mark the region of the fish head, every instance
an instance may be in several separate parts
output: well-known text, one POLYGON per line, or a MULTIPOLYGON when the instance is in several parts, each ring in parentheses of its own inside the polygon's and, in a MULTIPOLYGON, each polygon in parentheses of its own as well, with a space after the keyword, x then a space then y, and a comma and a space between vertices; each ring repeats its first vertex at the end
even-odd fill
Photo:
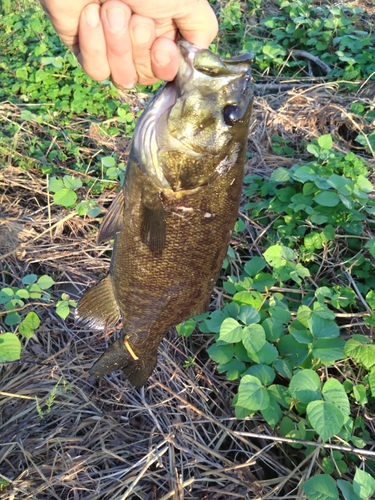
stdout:
POLYGON ((170 188, 175 191, 189 189, 208 184, 219 175, 223 175, 244 156, 245 152, 253 97, 251 74, 252 55, 244 54, 231 58, 221 58, 209 50, 198 47, 182 39, 178 44, 180 52, 180 66, 175 80, 165 86, 145 113, 144 121, 134 135, 140 136, 134 142, 143 159, 144 170, 162 187, 170 188))

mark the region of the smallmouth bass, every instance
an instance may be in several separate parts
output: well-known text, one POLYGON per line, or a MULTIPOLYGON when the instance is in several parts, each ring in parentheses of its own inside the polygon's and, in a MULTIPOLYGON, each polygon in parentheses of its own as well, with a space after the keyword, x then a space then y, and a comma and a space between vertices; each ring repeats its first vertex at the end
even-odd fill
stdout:
POLYGON ((135 129, 123 187, 112 204, 102 223, 98 237, 99 242, 114 237, 114 248, 108 276, 85 292, 78 304, 76 312, 78 319, 95 328, 102 328, 116 323, 122 317, 123 337, 113 343, 93 365, 91 374, 102 376, 121 368, 131 383, 138 389, 144 385, 156 365, 158 346, 169 329, 196 314, 205 312, 209 305, 211 293, 225 257, 238 210, 241 193, 244 163, 253 96, 250 70, 252 58, 249 54, 223 59, 208 50, 199 48, 183 40, 178 43, 181 56, 177 78, 163 87, 140 118, 135 129))

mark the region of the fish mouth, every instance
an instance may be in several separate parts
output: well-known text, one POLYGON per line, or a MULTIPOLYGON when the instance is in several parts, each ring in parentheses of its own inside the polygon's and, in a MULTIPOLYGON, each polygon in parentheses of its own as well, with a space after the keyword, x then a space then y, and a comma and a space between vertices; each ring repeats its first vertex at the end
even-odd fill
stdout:
MULTIPOLYGON (((133 151, 140 161, 140 167, 153 181, 157 185, 163 188, 171 188, 162 170, 159 166, 158 155, 159 146, 157 137, 178 99, 186 93, 193 91, 198 81, 209 86, 211 80, 222 79, 229 82, 242 82, 240 88, 233 83, 233 95, 228 104, 236 105, 239 113, 237 119, 241 119, 241 114, 245 114, 249 107, 249 103, 252 98, 251 82, 251 64, 254 58, 248 53, 230 58, 222 58, 207 49, 196 46, 181 38, 177 43, 180 53, 180 64, 178 72, 174 81, 166 83, 160 90, 139 120, 133 136, 133 151)), ((202 154, 201 150, 195 150, 193 145, 180 139, 179 149, 192 156, 202 154)))

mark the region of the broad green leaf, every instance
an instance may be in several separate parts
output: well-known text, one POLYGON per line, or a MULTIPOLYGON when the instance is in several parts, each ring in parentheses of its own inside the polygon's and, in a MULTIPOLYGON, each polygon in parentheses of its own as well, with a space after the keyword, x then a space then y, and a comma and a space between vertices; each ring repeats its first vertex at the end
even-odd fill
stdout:
POLYGON ((257 363, 262 363, 267 365, 271 365, 277 358, 279 355, 279 353, 275 346, 268 342, 266 342, 264 346, 257 352, 251 355, 252 359, 257 363))
POLYGON ((360 189, 366 193, 369 193, 373 191, 373 186, 371 182, 365 177, 363 175, 359 175, 356 179, 355 183, 360 189))
POLYGON ((314 356, 319 359, 325 364, 333 364, 336 360, 345 359, 345 340, 341 338, 334 338, 332 339, 320 339, 314 340, 312 347, 312 351, 314 356))
POLYGON ((19 323, 21 320, 22 319, 19 313, 17 312, 13 312, 6 315, 4 322, 7 326, 13 326, 19 323))
POLYGON ((375 309, 375 291, 371 290, 367 293, 366 298, 366 299, 368 303, 372 309, 375 309))
POLYGON ((368 376, 369 385, 370 385, 371 394, 374 398, 375 396, 375 368, 372 368, 368 376))
POLYGON ((42 290, 45 290, 51 288, 55 283, 55 282, 51 277, 47 275, 43 275, 38 279, 37 283, 42 290))
POLYGON ((272 182, 279 183, 284 183, 290 180, 291 176, 291 174, 290 170, 282 167, 279 167, 273 171, 270 178, 272 182))
POLYGON ((326 474, 320 474, 315 476, 314 476, 309 479, 301 485, 306 495, 307 500, 339 500, 339 493, 334 480, 332 477, 326 474))
POLYGON ((362 341, 356 338, 352 338, 347 341, 344 350, 345 356, 352 357, 356 361, 362 364, 366 369, 370 369, 371 367, 375 365, 375 345, 370 345, 366 343, 369 339, 362 341))
POLYGON ((349 481, 341 480, 343 479, 337 479, 337 484, 345 500, 364 500, 359 497, 359 496, 355 494, 353 486, 349 481))
POLYGON ((277 280, 269 273, 258 273, 254 278, 253 282, 253 286, 257 291, 262 292, 274 286, 277 280))
POLYGON ((116 165, 116 161, 114 157, 110 156, 106 156, 101 158, 102 165, 106 168, 114 167, 116 165))
POLYGON ((353 487, 355 494, 359 496, 363 499, 367 499, 372 497, 375 491, 375 479, 367 472, 357 468, 355 474, 353 482, 353 487))
POLYGON ((305 361, 308 356, 309 352, 308 346, 305 344, 301 344, 295 340, 292 335, 285 335, 278 341, 277 347, 281 356, 287 359, 293 369, 299 366, 305 361))
POLYGON ((308 166, 300 166, 294 171, 293 175, 293 179, 298 181, 304 183, 308 181, 312 181, 316 179, 317 175, 315 171, 312 167, 308 166))
POLYGON ((243 344, 249 355, 251 357, 256 353, 261 350, 261 349, 266 343, 266 337, 265 332, 262 326, 258 324, 253 324, 247 326, 241 330, 241 336, 243 344))
POLYGON ((317 203, 322 206, 329 207, 333 207, 338 205, 340 201, 339 197, 337 193, 332 191, 323 191, 314 196, 314 201, 317 203))
POLYGON ((60 178, 54 177, 50 177, 49 181, 48 188, 49 191, 54 193, 63 189, 63 182, 60 178))
POLYGON ((234 353, 232 344, 226 344, 214 343, 207 351, 209 355, 212 360, 219 364, 225 364, 233 358, 234 353))
POLYGON ((25 275, 22 279, 22 283, 26 285, 32 284, 36 282, 37 280, 37 275, 35 274, 28 274, 30 275, 25 275))
POLYGON ((336 174, 332 174, 328 179, 328 181, 329 185, 338 191, 345 196, 346 196, 350 195, 353 191, 354 187, 353 181, 342 176, 336 174))
POLYGON ((68 175, 64 175, 63 180, 64 186, 68 189, 72 190, 76 190, 82 187, 82 182, 80 178, 68 175))
POLYGON ((303 324, 298 320, 294 320, 288 327, 288 329, 291 334, 296 340, 298 342, 301 344, 309 344, 313 342, 313 337, 309 330, 305 328, 303 324))
POLYGON ((284 377, 288 379, 290 379, 293 375, 292 367, 288 361, 289 360, 283 359, 278 359, 274 362, 273 366, 276 371, 284 377))
POLYGON ((269 312, 271 317, 285 324, 289 323, 291 319, 291 314, 289 310, 285 307, 277 305, 275 306, 270 307, 269 312))
POLYGON ((40 286, 36 283, 30 285, 29 286, 28 284, 26 288, 29 293, 31 299, 37 299, 41 298, 42 295, 40 286))
POLYGON ((181 335, 185 337, 189 337, 194 331, 196 327, 196 321, 195 321, 191 318, 176 326, 176 329, 179 335, 181 335))
POLYGON ((17 297, 21 299, 26 299, 30 298, 29 292, 25 289, 20 289, 15 293, 15 297, 17 297))
POLYGON ((308 321, 309 328, 312 334, 315 338, 328 339, 338 337, 340 333, 338 325, 334 321, 322 318, 321 316, 313 312, 313 313, 308 321))
POLYGON ((278 319, 273 317, 269 317, 264 320, 261 324, 264 330, 266 335, 266 339, 271 342, 275 342, 284 335, 284 331, 285 327, 282 321, 278 319))
POLYGON ((0 304, 5 304, 11 300, 14 296, 14 290, 8 287, 6 287, 0 290, 0 304))
POLYGON ((312 401, 307 406, 306 413, 307 411, 307 416, 313 428, 321 437, 323 441, 325 441, 330 438, 339 433, 339 432, 347 419, 343 414, 340 409, 333 404, 325 401, 312 401))
POLYGON ((240 312, 238 315, 238 319, 246 325, 254 324, 259 322, 260 318, 259 312, 253 307, 251 306, 246 306, 246 305, 240 307, 240 312))
POLYGON ((248 305, 250 305, 257 309, 258 308, 260 307, 263 302, 263 298, 261 294, 259 292, 251 291, 240 291, 233 296, 233 301, 234 301, 239 304, 248 305))
POLYGON ((217 369, 218 373, 222 373, 226 372, 226 378, 229 380, 236 380, 240 378, 243 373, 246 369, 246 364, 241 361, 235 358, 232 358, 231 360, 224 364, 218 364, 217 369))
POLYGON ((290 407, 292 400, 288 391, 286 387, 285 387, 281 385, 275 384, 268 387, 268 391, 272 394, 272 396, 282 407, 286 408, 290 408, 290 407))
POLYGON ((266 263, 264 259, 258 256, 254 257, 244 265, 244 270, 249 276, 253 277, 261 271, 266 267, 266 263))
POLYGON ((222 323, 220 328, 219 335, 218 339, 224 341, 228 343, 233 343, 241 341, 243 336, 243 329, 241 325, 235 319, 231 318, 226 318, 222 323))
POLYGON ((68 316, 70 312, 70 310, 69 305, 67 301, 63 300, 58 302, 56 308, 56 312, 58 316, 65 320, 68 316))
POLYGON ((330 134, 326 134, 321 136, 320 136, 317 141, 319 145, 322 149, 326 149, 328 150, 332 149, 332 144, 333 146, 332 139, 332 138, 330 134))
POLYGON ((366 393, 366 389, 363 384, 360 384, 353 386, 353 395, 356 401, 363 406, 368 403, 368 401, 366 393))
POLYGON ((307 368, 306 370, 302 370, 296 373, 292 378, 289 385, 289 391, 295 400, 302 402, 302 403, 307 404, 313 401, 321 399, 321 384, 320 379, 316 372, 307 368))
POLYGON ((0 334, 0 363, 7 362, 15 361, 20 359, 21 351, 21 343, 17 336, 10 332, 0 334))
POLYGON ((238 397, 237 404, 242 407, 248 409, 252 411, 264 410, 268 407, 270 402, 270 398, 268 392, 266 388, 262 386, 261 382, 255 377, 251 375, 244 375, 241 380, 238 391, 238 397))
POLYGON ((77 194, 73 191, 66 188, 62 188, 54 194, 53 199, 55 204, 57 205, 61 205, 67 208, 71 207, 75 205, 77 200, 77 194))
POLYGON ((271 385, 276 375, 273 369, 267 365, 263 364, 256 364, 258 365, 253 365, 248 368, 245 373, 246 374, 252 375, 259 379, 259 381, 263 384, 261 385, 267 386, 271 385))
POLYGON ((278 404, 274 398, 272 396, 269 392, 270 400, 268 407, 260 411, 263 417, 269 425, 273 428, 276 426, 281 419, 283 414, 278 404))
POLYGON ((324 400, 333 404, 340 410, 345 418, 346 420, 350 414, 350 403, 344 388, 342 384, 336 379, 331 378, 327 380, 323 386, 322 392, 324 400))

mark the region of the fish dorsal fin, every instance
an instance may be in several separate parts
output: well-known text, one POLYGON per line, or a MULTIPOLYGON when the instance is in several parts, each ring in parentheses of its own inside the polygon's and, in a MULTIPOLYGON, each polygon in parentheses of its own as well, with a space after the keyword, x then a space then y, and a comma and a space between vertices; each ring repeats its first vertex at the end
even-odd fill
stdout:
POLYGON ((78 303, 76 310, 76 318, 84 324, 87 324, 93 328, 99 329, 116 323, 120 317, 120 311, 115 296, 111 277, 109 274, 108 276, 86 291, 78 303))
POLYGON ((125 201, 124 196, 124 189, 121 190, 113 201, 100 227, 99 233, 97 239, 97 243, 99 244, 107 240, 112 238, 119 232, 123 230, 124 226, 124 205, 125 201))
POLYGON ((166 222, 164 209, 160 193, 150 193, 146 191, 142 194, 141 217, 141 239, 144 244, 146 244, 154 255, 160 255, 166 244, 166 222))

